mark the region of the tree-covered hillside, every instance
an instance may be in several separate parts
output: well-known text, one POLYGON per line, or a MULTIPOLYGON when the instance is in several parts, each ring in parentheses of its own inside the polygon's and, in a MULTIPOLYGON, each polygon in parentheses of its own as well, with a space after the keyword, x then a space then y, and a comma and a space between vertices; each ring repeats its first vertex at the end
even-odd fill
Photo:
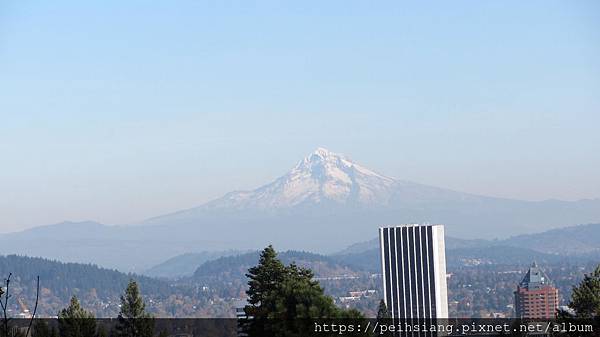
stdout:
POLYGON ((60 310, 68 304, 71 296, 75 295, 80 299, 82 306, 91 311, 98 317, 115 317, 118 312, 119 297, 123 292, 130 279, 134 279, 139 283, 142 293, 146 300, 150 311, 160 317, 182 316, 191 317, 226 313, 229 309, 229 304, 222 304, 223 308, 216 307, 212 309, 203 310, 213 299, 210 291, 199 291, 195 285, 173 284, 160 280, 133 274, 127 274, 112 270, 102 268, 89 264, 65 263, 39 258, 10 255, 0 257, 0 278, 4 279, 12 272, 10 292, 13 296, 9 304, 10 313, 15 316, 27 309, 32 310, 35 302, 36 275, 40 277, 40 298, 38 312, 43 317, 55 316, 60 310))
MULTIPOLYGON (((245 275, 250 267, 256 264, 259 258, 259 251, 233 256, 222 257, 202 264, 195 272, 190 281, 208 286, 213 289, 220 289, 219 295, 225 298, 232 297, 243 297, 247 285, 245 275)), ((341 263, 330 257, 313 253, 297 251, 280 252, 278 256, 284 264, 289 264, 293 262, 300 266, 308 268, 314 271, 316 277, 325 277, 333 275, 357 275, 361 272, 344 263, 341 263)))

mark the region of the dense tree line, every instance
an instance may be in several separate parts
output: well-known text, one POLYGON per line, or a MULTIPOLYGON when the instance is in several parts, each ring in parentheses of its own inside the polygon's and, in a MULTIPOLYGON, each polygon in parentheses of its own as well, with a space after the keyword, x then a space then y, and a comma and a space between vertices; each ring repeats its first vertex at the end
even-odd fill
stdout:
MULTIPOLYGON (((227 256, 206 262, 197 268, 193 277, 200 280, 208 278, 216 274, 230 273, 232 277, 242 276, 246 273, 247 269, 255 264, 260 255, 259 251, 232 256, 227 256)), ((299 265, 308 264, 316 266, 316 264, 325 265, 328 269, 339 268, 349 268, 348 264, 342 263, 331 257, 302 251, 295 251, 292 250, 279 253, 278 258, 284 263, 288 264, 293 262, 299 265)))
MULTIPOLYGON (((144 291, 148 311, 160 317, 231 317, 235 314, 232 308, 237 299, 244 297, 248 287, 245 274, 249 268, 255 265, 259 257, 259 252, 223 258, 207 262, 198 269, 193 277, 176 281, 168 281, 126 274, 92 265, 68 263, 11 255, 0 258, 0 276, 12 271, 13 277, 11 292, 29 306, 30 311, 35 300, 35 287, 36 275, 40 275, 42 283, 39 314, 46 317, 53 316, 67 304, 72 295, 76 295, 82 305, 99 317, 114 317, 118 312, 119 295, 131 277, 136 278, 144 291)), ((484 264, 472 266, 449 266, 449 291, 450 315, 460 317, 485 317, 494 312, 503 313, 508 316, 513 315, 512 308, 506 306, 513 304, 514 298, 513 291, 527 269, 528 265, 484 264)), ((335 279, 318 279, 326 294, 333 297, 339 307, 357 309, 369 317, 376 316, 378 297, 367 297, 343 303, 337 299, 342 296, 348 296, 349 291, 375 289, 381 294, 381 278, 363 269, 349 267, 349 263, 338 262, 338 258, 303 252, 290 251, 278 254, 278 258, 285 264, 295 262, 298 266, 311 268, 317 277, 350 274, 357 278, 335 279)), ((572 285, 583 279, 583 274, 591 271, 595 265, 590 263, 555 262, 541 265, 559 290, 562 305, 567 305, 572 285)), ((10 308, 15 315, 22 310, 17 301, 13 301, 10 308)))
MULTIPOLYGON (((251 267, 246 271, 248 304, 244 309, 247 318, 241 320, 239 328, 250 337, 255 336, 304 336, 306 331, 312 331, 315 322, 341 322, 357 324, 365 324, 365 316, 357 310, 342 308, 336 305, 333 298, 326 294, 324 288, 315 279, 313 271, 293 262, 284 264, 271 245, 262 251, 258 258, 258 264, 251 267)), ((119 314, 110 329, 98 324, 95 315, 81 304, 77 296, 72 296, 68 305, 57 312, 57 326, 49 326, 46 321, 37 321, 33 327, 31 337, 150 337, 156 335, 154 318, 148 311, 137 282, 129 279, 125 289, 119 298, 119 314)), ((569 311, 559 311, 559 319, 566 322, 581 319, 592 320, 596 332, 600 327, 600 265, 582 277, 571 290, 568 302, 569 311)), ((504 277, 520 278, 520 274, 511 269, 498 272, 490 277, 490 271, 480 267, 475 276, 459 278, 454 275, 450 278, 469 288, 487 279, 497 284, 502 283, 504 277)), ((30 330, 11 330, 7 329, 9 320, 5 317, 1 319, 4 327, 0 332, 1 337, 25 337, 30 330)), ((10 284, 12 272, 5 280, 5 286, 0 288, 0 300, 3 309, 7 308, 7 304, 12 295, 10 284)), ((383 301, 378 301, 374 306, 379 321, 389 319, 390 314, 383 301)), ((560 272, 574 271, 568 266, 555 266, 547 269, 547 273, 559 279, 560 272)), ((498 291, 489 287, 480 287, 488 292, 498 291)), ((81 266, 84 268, 98 268, 94 266, 81 266)), ((355 332, 346 335, 362 335, 355 332)), ((315 257, 310 255, 302 255, 308 258, 315 257)), ((476 268, 464 268, 471 271, 476 268)), ((581 271, 581 266, 574 269, 581 271)))
POLYGON ((114 270, 102 268, 92 264, 66 263, 40 258, 11 255, 7 256, 0 256, 0 275, 6 275, 12 271, 16 281, 25 289, 34 289, 36 276, 39 275, 43 282, 43 287, 50 289, 58 296, 71 296, 73 289, 87 289, 94 288, 99 297, 106 297, 118 293, 127 286, 129 280, 133 277, 143 284, 145 292, 155 294, 168 293, 169 283, 160 280, 133 274, 127 274, 114 270))
MULTIPOLYGON (((37 318, 34 313, 25 331, 22 325, 13 325, 12 318, 4 316, 0 319, 3 327, 0 331, 0 336, 5 337, 124 337, 150 337, 154 336, 155 324, 154 319, 146 310, 144 301, 140 293, 137 282, 130 279, 124 292, 120 297, 120 309, 115 324, 111 324, 108 331, 104 325, 99 325, 94 314, 82 307, 77 297, 72 295, 68 306, 58 311, 56 320, 46 320, 37 318)), ((12 298, 7 290, 3 290, 0 295, 3 310, 8 302, 12 298)), ((5 286, 2 290, 9 287, 11 273, 5 281, 5 286)))
MULTIPOLYGON (((215 290, 219 297, 224 298, 228 298, 243 297, 247 287, 245 276, 248 269, 254 265, 259 258, 261 252, 252 252, 244 254, 233 256, 222 257, 205 263, 200 266, 189 280, 190 282, 207 286, 215 290)), ((286 251, 278 254, 278 258, 285 264, 295 263, 300 266, 307 267, 314 271, 316 276, 327 275, 340 275, 345 273, 360 274, 356 270, 352 269, 346 264, 340 263, 331 257, 307 252, 297 251, 286 251)), ((342 289, 341 294, 347 292, 342 289)))
POLYGON ((12 293, 16 299, 9 304, 8 311, 15 315, 22 310, 21 302, 30 308, 35 301, 36 276, 39 275, 41 282, 40 303, 39 314, 44 317, 54 316, 64 305, 69 303, 71 296, 76 295, 79 301, 87 307, 98 317, 109 317, 118 313, 119 296, 131 278, 135 278, 142 286, 144 294, 149 300, 149 310, 161 316, 193 316, 199 306, 210 306, 211 294, 198 291, 198 286, 191 284, 172 284, 166 281, 138 275, 122 273, 115 270, 106 269, 90 264, 66 263, 40 258, 36 258, 13 255, 0 256, 0 275, 7 275, 12 272, 12 293))

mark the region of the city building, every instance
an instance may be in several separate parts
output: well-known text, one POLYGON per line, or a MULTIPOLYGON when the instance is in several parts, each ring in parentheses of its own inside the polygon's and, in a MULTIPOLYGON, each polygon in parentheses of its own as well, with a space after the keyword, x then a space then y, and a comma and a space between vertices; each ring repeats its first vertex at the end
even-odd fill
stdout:
POLYGON ((444 227, 440 225, 419 225, 413 224, 379 228, 384 299, 392 318, 408 319, 435 318, 448 318, 448 310, 444 233, 444 227))
MULTIPOLYGON (((235 314, 237 321, 243 321, 249 318, 245 311, 245 307, 249 304, 247 300, 248 299, 239 299, 234 302, 235 314)), ((247 335, 246 333, 242 331, 242 329, 238 324, 237 331, 237 336, 240 337, 246 337, 247 335)))
POLYGON ((248 318, 245 311, 245 307, 249 304, 247 300, 248 299, 245 299, 235 300, 234 305, 235 311, 235 315, 237 319, 244 319, 248 318))
POLYGON ((515 293, 515 310, 517 318, 534 319, 547 319, 555 317, 558 306, 558 289, 553 286, 550 280, 544 272, 534 262, 527 272, 525 276, 519 284, 515 293))

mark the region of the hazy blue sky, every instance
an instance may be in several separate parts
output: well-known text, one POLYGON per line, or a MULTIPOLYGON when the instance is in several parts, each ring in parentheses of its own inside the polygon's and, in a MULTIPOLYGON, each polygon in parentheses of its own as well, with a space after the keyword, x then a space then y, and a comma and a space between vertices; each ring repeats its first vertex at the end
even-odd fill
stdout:
POLYGON ((600 1, 451 1, 420 3, 353 1, 278 2, 178 1, 0 1, 0 232, 66 220, 92 219, 108 223, 125 223, 196 205, 235 189, 252 189, 282 174, 318 145, 340 152, 377 171, 390 176, 474 193, 532 200, 600 198, 600 1))

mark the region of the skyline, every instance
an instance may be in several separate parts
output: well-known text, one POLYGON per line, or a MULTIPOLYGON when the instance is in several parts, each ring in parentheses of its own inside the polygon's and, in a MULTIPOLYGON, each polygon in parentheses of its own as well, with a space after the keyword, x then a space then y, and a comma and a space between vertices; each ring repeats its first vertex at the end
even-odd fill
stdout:
POLYGON ((74 2, 28 3, 7 1, 0 4, 0 146, 3 172, 0 176, 0 233, 69 220, 92 220, 112 224, 124 224, 199 205, 233 190, 251 190, 280 176, 318 146, 344 154, 364 166, 390 177, 476 194, 526 200, 599 198, 600 136, 595 130, 600 123, 600 42, 600 4, 592 1, 573 3, 549 2, 457 3, 428 8, 419 4, 383 4, 377 8, 356 2, 287 5, 264 2, 256 5, 180 2, 175 5, 107 2, 100 4, 74 2))

